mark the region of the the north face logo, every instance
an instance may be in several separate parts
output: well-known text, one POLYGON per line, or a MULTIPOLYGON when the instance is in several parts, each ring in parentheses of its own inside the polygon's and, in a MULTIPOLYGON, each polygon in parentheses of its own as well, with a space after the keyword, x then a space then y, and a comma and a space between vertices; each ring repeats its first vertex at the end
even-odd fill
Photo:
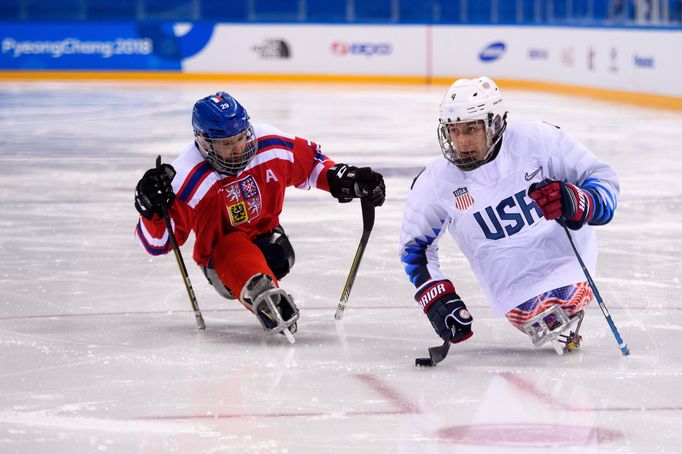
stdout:
POLYGON ((252 50, 256 52, 262 59, 287 59, 291 57, 290 45, 286 41, 279 39, 267 39, 260 45, 253 46, 252 50))

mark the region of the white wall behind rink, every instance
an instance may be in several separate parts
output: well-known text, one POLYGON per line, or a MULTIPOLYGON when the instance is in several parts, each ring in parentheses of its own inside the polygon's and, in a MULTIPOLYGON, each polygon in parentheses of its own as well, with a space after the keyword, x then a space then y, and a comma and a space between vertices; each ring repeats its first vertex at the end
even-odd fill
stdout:
POLYGON ((206 48, 199 53, 183 61, 183 72, 194 73, 408 77, 430 79, 485 75, 501 79, 531 81, 677 97, 682 97, 682 30, 669 30, 495 26, 365 25, 241 25, 219 24, 206 48))
POLYGON ((183 71, 194 72, 288 74, 369 75, 408 76, 423 77, 427 68, 426 35, 425 26, 356 26, 334 25, 255 25, 243 26, 222 24, 216 27, 211 40, 201 53, 183 61, 183 71), (288 58, 276 55, 275 46, 284 42, 291 53, 288 58))

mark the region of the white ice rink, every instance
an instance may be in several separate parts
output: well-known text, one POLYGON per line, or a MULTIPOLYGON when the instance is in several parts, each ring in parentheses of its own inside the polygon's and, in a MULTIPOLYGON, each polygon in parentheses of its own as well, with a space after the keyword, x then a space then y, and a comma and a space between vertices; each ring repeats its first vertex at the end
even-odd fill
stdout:
POLYGON ((469 267, 450 238, 442 240, 442 263, 475 317, 473 339, 452 347, 449 357, 433 369, 415 368, 414 361, 440 342, 412 299, 413 291, 397 256, 398 235, 406 191, 421 166, 440 153, 436 139, 437 107, 446 88, 218 84, 184 84, 8 83, 0 83, 0 453, 466 453, 682 453, 682 237, 682 112, 656 110, 534 92, 504 91, 511 120, 541 119, 561 126, 614 166, 621 177, 621 200, 613 223, 598 229, 601 250, 596 283, 632 355, 623 358, 597 304, 590 305, 582 330, 584 344, 578 351, 559 357, 550 346, 537 349, 504 319, 494 318, 469 267), (191 260, 191 243, 182 248, 207 328, 198 333, 174 256, 151 258, 134 243, 133 187, 158 154, 170 162, 192 138, 190 118, 193 101, 223 88, 247 107, 253 119, 314 140, 336 161, 373 166, 386 175, 388 199, 377 212, 376 223, 342 323, 332 318, 361 233, 360 203, 339 205, 325 192, 290 189, 281 220, 296 250, 297 264, 282 283, 302 309, 296 344, 290 345, 283 336, 263 334, 255 318, 237 303, 220 299, 191 260))

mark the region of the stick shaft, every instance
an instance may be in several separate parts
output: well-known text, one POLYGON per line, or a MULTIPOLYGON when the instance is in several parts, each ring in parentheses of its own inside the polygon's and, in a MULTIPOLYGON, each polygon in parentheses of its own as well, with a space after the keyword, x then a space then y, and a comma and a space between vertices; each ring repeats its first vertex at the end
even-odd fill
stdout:
POLYGON ((628 347, 621 337, 599 292, 576 247, 568 229, 565 224, 562 223, 562 225, 571 245, 575 255, 581 267, 594 294, 600 308, 614 336, 623 355, 627 357, 630 353, 628 347))
MULTIPOLYGON (((195 315, 198 330, 205 330, 205 323, 198 304, 182 255, 174 234, 168 208, 165 203, 162 206, 163 216, 171 245, 181 274, 190 300, 191 305, 195 315)), ((157 169, 160 169, 161 163, 161 158, 160 154, 157 158, 157 169)))
POLYGON ((363 220, 363 232, 347 278, 341 296, 334 318, 338 320, 342 319, 346 305, 350 296, 351 291, 367 244, 374 224, 375 213, 375 209, 371 202, 364 197, 361 201, 363 220))
POLYGON ((364 244, 361 242, 357 249, 350 271, 345 283, 335 316, 335 319, 341 319, 351 292, 360 262, 364 253, 366 243, 364 244))

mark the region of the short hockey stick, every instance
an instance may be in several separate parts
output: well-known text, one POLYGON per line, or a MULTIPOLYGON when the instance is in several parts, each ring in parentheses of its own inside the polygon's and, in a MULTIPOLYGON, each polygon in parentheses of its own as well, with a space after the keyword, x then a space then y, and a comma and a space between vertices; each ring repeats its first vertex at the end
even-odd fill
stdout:
POLYGON ((439 363, 447 356, 451 345, 451 340, 454 335, 454 328, 453 326, 451 335, 446 339, 443 344, 439 346, 431 347, 428 350, 429 354, 429 358, 415 358, 415 366, 422 367, 432 367, 439 363))
POLYGON ((361 204, 363 220, 363 232, 352 264, 334 317, 337 320, 341 320, 343 316, 357 272, 374 224, 375 216, 375 208, 371 201, 367 197, 361 199, 361 204))
MULTIPOLYGON (((183 260, 180 249, 176 241, 172 227, 171 220, 168 212, 168 208, 164 201, 162 205, 163 216, 168 234, 175 256, 178 265, 194 312, 198 330, 205 330, 205 323, 202 315, 188 275, 187 269, 183 260)), ((156 165, 157 170, 161 171, 161 155, 157 156, 156 165)))
POLYGON ((621 337, 601 297, 597 288, 580 255, 578 252, 571 235, 564 222, 559 222, 562 226, 568 238, 579 263, 596 298, 600 308, 607 321, 614 336, 623 355, 624 356, 628 356, 630 352, 628 347, 621 337))

